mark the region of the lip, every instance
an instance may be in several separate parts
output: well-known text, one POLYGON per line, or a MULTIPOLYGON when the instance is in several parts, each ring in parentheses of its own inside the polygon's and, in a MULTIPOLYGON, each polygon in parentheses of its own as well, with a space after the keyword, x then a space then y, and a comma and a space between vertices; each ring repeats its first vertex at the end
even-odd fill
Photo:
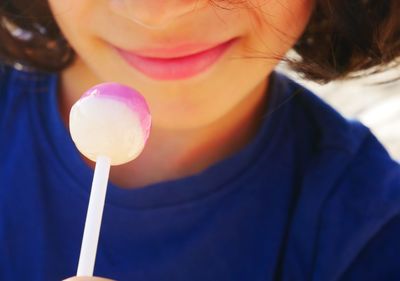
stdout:
POLYGON ((186 79, 206 71, 214 65, 223 55, 237 40, 237 37, 229 40, 212 47, 204 48, 204 44, 180 46, 172 48, 154 49, 143 49, 133 52, 114 47, 117 52, 128 64, 148 77, 159 80, 171 80, 186 79))

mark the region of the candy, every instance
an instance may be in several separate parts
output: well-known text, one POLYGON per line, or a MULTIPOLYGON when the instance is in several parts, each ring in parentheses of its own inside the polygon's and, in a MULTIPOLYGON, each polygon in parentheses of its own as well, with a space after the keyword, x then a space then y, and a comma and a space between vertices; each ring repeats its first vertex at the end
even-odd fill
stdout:
POLYGON ((148 107, 143 97, 136 91, 126 86, 115 83, 104 83, 95 86, 87 91, 72 107, 70 113, 70 132, 73 140, 80 152, 91 160, 96 162, 83 236, 77 271, 77 276, 93 276, 96 254, 107 187, 110 165, 117 165, 126 163, 136 158, 142 151, 149 135, 151 124, 151 118, 148 107))
POLYGON ((70 132, 73 140, 78 149, 81 153, 92 161, 96 161, 98 156, 108 156, 111 160, 111 165, 117 165, 126 163, 136 158, 142 151, 149 135, 151 124, 151 116, 145 100, 138 92, 129 87, 115 83, 104 83, 95 86, 88 90, 73 106, 70 113, 70 132))

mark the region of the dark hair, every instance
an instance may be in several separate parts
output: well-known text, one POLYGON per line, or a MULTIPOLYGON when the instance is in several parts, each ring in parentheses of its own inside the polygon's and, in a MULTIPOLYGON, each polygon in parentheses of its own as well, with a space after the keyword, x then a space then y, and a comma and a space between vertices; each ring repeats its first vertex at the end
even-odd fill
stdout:
MULTIPOLYGON (((368 70, 373 73, 382 71, 392 66, 399 65, 400 49, 400 1, 396 0, 316 0, 316 5, 308 25, 300 39, 294 47, 294 51, 299 55, 297 59, 289 59, 290 67, 298 72, 305 78, 322 83, 361 75, 359 71, 368 70)), ((47 0, 3 0, 0 9, 0 58, 3 62, 17 66, 23 66, 47 72, 56 72, 65 68, 73 61, 74 52, 62 35, 53 17, 47 0)))

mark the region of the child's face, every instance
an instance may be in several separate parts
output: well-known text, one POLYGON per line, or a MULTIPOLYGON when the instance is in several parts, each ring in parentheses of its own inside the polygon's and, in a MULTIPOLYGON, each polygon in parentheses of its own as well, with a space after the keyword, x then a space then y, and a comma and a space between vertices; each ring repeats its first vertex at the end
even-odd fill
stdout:
POLYGON ((87 76, 81 76, 82 80, 101 82, 106 81, 114 81, 129 85, 142 92, 148 101, 152 112, 154 126, 166 127, 176 129, 200 127, 215 121, 233 110, 240 110, 242 103, 251 95, 260 94, 267 78, 281 57, 291 48, 303 31, 310 15, 313 5, 313 0, 250 0, 246 4, 231 5, 223 1, 215 1, 214 5, 203 0, 109 0, 105 1, 93 0, 48 0, 54 15, 64 35, 75 50, 81 66, 80 72, 87 76), (163 73, 157 76, 145 74, 130 65, 113 47, 117 47, 127 50, 148 50, 155 48, 162 50, 153 56, 171 56, 171 52, 162 52, 166 49, 177 47, 188 42, 211 46, 234 38, 237 39, 220 58, 200 73, 183 76, 178 72, 176 76, 163 73), (190 12, 196 1, 199 7, 190 12), (257 56, 262 58, 244 58, 248 56, 257 56), (217 6, 230 6, 229 10, 217 6))

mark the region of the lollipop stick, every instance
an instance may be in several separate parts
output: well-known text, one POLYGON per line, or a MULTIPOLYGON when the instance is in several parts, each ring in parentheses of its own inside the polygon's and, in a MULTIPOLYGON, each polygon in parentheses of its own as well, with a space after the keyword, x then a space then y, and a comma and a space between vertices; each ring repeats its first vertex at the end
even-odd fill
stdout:
POLYGON ((93 276, 93 273, 96 255, 98 241, 105 199, 110 167, 110 158, 103 156, 99 156, 97 159, 93 179, 87 214, 86 219, 79 260, 77 274, 77 276, 93 276))

